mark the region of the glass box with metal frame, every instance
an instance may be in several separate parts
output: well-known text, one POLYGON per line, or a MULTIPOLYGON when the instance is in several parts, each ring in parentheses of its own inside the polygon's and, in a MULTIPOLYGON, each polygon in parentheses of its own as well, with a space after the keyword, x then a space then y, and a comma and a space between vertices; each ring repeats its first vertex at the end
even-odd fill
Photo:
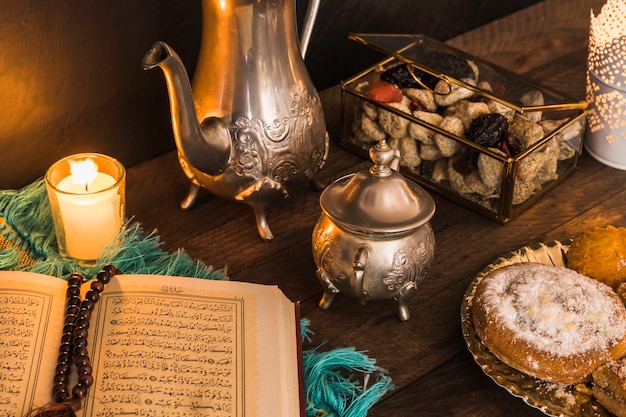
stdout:
POLYGON ((385 59, 342 83, 342 123, 341 146, 365 156, 372 144, 384 140, 400 152, 401 158, 400 168, 403 174, 425 187, 473 209, 500 223, 506 223, 531 205, 575 170, 580 156, 586 118, 586 101, 577 102, 558 92, 525 79, 488 62, 421 35, 351 34, 351 38, 388 55, 385 59))

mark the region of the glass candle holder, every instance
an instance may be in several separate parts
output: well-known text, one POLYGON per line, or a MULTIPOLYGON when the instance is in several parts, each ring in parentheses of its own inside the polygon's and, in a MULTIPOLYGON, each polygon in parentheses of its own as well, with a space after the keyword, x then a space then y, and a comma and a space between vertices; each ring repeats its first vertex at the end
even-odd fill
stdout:
POLYGON ((121 230, 125 217, 125 188, 126 172, 124 166, 112 157, 95 153, 83 153, 69 156, 58 161, 49 168, 45 176, 45 180, 56 234, 59 252, 62 257, 75 259, 87 263, 91 263, 100 257, 104 249, 111 245, 121 230))
POLYGON ((626 170, 626 124, 624 118, 626 107, 626 4, 623 0, 608 0, 596 17, 592 11, 590 21, 590 29, 588 46, 586 96, 589 107, 589 119, 584 144, 589 154, 597 160, 606 165, 617 169, 626 170))

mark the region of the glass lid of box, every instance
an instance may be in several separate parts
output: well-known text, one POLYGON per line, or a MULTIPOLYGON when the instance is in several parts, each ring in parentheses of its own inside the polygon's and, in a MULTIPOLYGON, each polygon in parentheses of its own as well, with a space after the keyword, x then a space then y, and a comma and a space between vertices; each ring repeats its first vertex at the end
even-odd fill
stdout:
MULTIPOLYGON (((423 87, 445 95, 445 89, 452 90, 455 85, 464 87, 478 94, 507 106, 521 113, 536 111, 582 110, 588 106, 585 101, 576 101, 544 86, 540 86, 500 67, 445 44, 422 35, 388 34, 350 34, 349 38, 405 63, 408 75, 423 87), (532 90, 542 91, 543 98, 541 102, 525 101, 526 93, 532 90), (471 82, 478 79, 478 83, 471 82)), ((351 81, 346 81, 344 87, 349 86, 351 81)), ((359 81, 357 76, 353 81, 359 81)))

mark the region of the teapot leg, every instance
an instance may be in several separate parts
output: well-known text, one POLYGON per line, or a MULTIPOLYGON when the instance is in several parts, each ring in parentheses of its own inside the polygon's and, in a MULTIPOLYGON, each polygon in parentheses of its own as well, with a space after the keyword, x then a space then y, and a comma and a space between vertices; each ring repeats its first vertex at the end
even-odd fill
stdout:
POLYGON ((255 215, 258 233, 263 240, 268 241, 273 240, 273 235, 267 221, 267 207, 259 205, 252 205, 255 215))
POLYGON ((256 218, 258 232, 262 239, 269 242, 274 238, 267 222, 267 212, 270 206, 283 198, 287 197, 288 193, 281 183, 272 179, 267 177, 263 177, 246 188, 234 197, 236 201, 239 201, 247 204, 253 208, 256 218))
POLYGON ((194 203, 196 200, 201 186, 192 182, 191 181, 189 190, 187 195, 184 200, 180 203, 180 207, 185 210, 189 209, 194 203))
POLYGON ((408 282, 410 283, 406 283, 395 298, 398 303, 398 316, 401 321, 407 321, 410 317, 409 300, 415 295, 417 291, 417 286, 412 282, 408 282))

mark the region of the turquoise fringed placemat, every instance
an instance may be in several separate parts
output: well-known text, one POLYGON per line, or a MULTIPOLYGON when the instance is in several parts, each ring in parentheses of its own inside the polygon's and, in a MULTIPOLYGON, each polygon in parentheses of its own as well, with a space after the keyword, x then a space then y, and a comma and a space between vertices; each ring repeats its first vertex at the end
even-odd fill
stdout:
POLYGON ((94 276, 106 263, 112 263, 127 273, 171 275, 212 279, 226 279, 220 271, 214 271, 211 267, 190 258, 183 250, 167 253, 160 248, 161 244, 156 234, 145 234, 138 222, 128 222, 110 249, 97 262, 95 266, 89 267, 80 264, 70 259, 64 259, 59 254, 44 180, 39 180, 20 190, 12 190, 0 191, 0 265, 0 269, 25 270, 63 278, 73 272, 79 272, 87 276, 94 276))
MULTIPOLYGON (((174 252, 163 251, 157 233, 146 234, 139 223, 129 220, 111 248, 91 268, 59 256, 44 180, 40 179, 19 190, 0 190, 0 270, 23 270, 65 278, 74 271, 91 277, 106 264, 111 263, 126 273, 180 276, 208 279, 227 279, 223 272, 190 257, 181 249, 174 252)), ((365 417, 372 406, 387 392, 392 389, 391 380, 384 370, 375 365, 375 360, 352 347, 323 351, 319 348, 303 351, 304 381, 307 413, 307 417, 365 417)), ((302 319, 302 336, 304 341, 309 341, 310 332, 308 319, 302 319)))

